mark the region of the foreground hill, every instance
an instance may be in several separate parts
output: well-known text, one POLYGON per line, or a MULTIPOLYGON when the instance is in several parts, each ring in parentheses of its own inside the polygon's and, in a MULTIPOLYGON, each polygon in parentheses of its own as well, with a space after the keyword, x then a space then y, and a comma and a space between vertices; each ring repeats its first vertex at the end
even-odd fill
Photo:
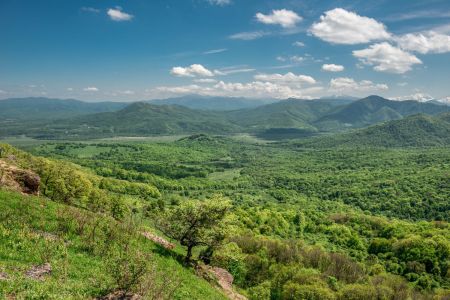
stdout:
POLYGON ((390 121, 382 124, 373 126, 368 128, 346 133, 312 139, 304 143, 304 145, 325 147, 346 146, 360 146, 383 147, 418 147, 441 146, 446 146, 450 145, 450 123, 447 122, 448 114, 436 117, 419 114, 415 115, 399 120, 390 121))
POLYGON ((23 120, 54 119, 59 119, 76 116, 104 112, 110 112, 118 110, 126 106, 126 103, 112 102, 94 102, 90 103, 77 100, 69 99, 64 100, 60 99, 38 98, 18 98, 12 99, 0 100, 0 120, 4 119, 15 120, 13 119, 23 120))
POLYGON ((331 113, 326 115, 315 122, 315 125, 322 129, 327 130, 350 128, 357 128, 364 127, 385 121, 401 119, 407 116, 422 113, 420 114, 434 115, 445 112, 450 111, 450 107, 445 106, 432 103, 423 103, 415 101, 396 101, 388 100, 378 96, 369 96, 369 97, 356 101, 340 108, 331 113))

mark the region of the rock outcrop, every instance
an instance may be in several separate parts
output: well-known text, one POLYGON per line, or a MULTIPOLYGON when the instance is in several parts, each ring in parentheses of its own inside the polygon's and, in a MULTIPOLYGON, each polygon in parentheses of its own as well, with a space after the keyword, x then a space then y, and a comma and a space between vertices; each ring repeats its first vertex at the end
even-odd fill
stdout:
POLYGON ((12 162, 7 162, 3 160, 0 160, 0 186, 20 192, 24 194, 39 195, 40 177, 35 173, 31 171, 20 168, 13 164, 13 160, 7 159, 12 162))

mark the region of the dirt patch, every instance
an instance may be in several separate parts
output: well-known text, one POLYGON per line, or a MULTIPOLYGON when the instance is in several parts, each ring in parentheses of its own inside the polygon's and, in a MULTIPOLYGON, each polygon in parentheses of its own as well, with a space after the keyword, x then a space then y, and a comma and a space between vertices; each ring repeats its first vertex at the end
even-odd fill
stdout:
POLYGON ((9 279, 9 278, 8 274, 4 273, 5 272, 0 272, 0 281, 4 281, 9 279))
POLYGON ((247 300, 247 298, 234 290, 232 284, 234 279, 232 275, 226 270, 218 267, 214 267, 203 265, 197 265, 197 274, 205 278, 206 280, 211 281, 211 278, 213 278, 218 287, 224 292, 228 299, 235 300, 247 300))
POLYGON ((140 233, 148 239, 160 245, 166 249, 170 250, 174 248, 175 246, 175 244, 171 243, 163 238, 156 235, 150 232, 145 231, 140 233))
POLYGON ((50 264, 48 263, 44 263, 46 264, 35 266, 34 266, 29 270, 25 273, 25 276, 32 279, 39 280, 43 280, 45 277, 46 276, 51 274, 52 270, 52 268, 50 264))
POLYGON ((103 297, 97 299, 100 300, 139 300, 143 298, 140 295, 131 293, 126 293, 122 291, 115 291, 103 297))

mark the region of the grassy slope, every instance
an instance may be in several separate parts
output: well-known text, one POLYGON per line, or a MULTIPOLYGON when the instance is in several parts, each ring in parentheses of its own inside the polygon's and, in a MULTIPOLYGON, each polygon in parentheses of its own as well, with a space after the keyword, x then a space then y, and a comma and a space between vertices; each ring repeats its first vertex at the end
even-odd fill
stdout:
MULTIPOLYGON (((61 235, 58 223, 59 211, 69 209, 64 205, 52 202, 42 198, 22 196, 16 193, 0 190, 0 272, 8 273, 10 280, 6 281, 0 281, 0 297, 15 294, 18 298, 35 299, 39 298, 64 299, 84 299, 102 295, 108 287, 112 279, 105 265, 104 257, 93 255, 83 250, 85 243, 78 235, 61 235), (52 275, 43 282, 28 279, 23 276, 24 272, 32 266, 41 264, 48 259, 53 268, 52 275), (41 236, 43 231, 58 236, 57 241, 47 240, 41 236)), ((184 268, 172 257, 148 240, 141 238, 137 246, 143 251, 150 253, 154 253, 153 257, 161 269, 171 269, 174 275, 183 282, 180 288, 175 294, 174 299, 226 299, 223 295, 203 280, 194 275, 193 271, 184 268)), ((80 210, 81 215, 87 213, 80 210)))

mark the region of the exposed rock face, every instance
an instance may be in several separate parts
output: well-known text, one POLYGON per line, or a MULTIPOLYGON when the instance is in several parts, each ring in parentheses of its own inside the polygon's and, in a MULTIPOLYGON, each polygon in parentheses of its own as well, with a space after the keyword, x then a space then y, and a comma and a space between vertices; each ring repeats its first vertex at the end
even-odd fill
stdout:
POLYGON ((24 170, 17 170, 13 172, 13 174, 18 182, 20 183, 22 188, 22 192, 29 194, 38 195, 39 193, 40 177, 36 174, 30 171, 24 170))
POLYGON ((16 166, 11 163, 7 163, 6 161, 0 160, 0 186, 3 186, 25 194, 39 195, 40 177, 35 173, 29 170, 25 170, 20 168, 16 166))

